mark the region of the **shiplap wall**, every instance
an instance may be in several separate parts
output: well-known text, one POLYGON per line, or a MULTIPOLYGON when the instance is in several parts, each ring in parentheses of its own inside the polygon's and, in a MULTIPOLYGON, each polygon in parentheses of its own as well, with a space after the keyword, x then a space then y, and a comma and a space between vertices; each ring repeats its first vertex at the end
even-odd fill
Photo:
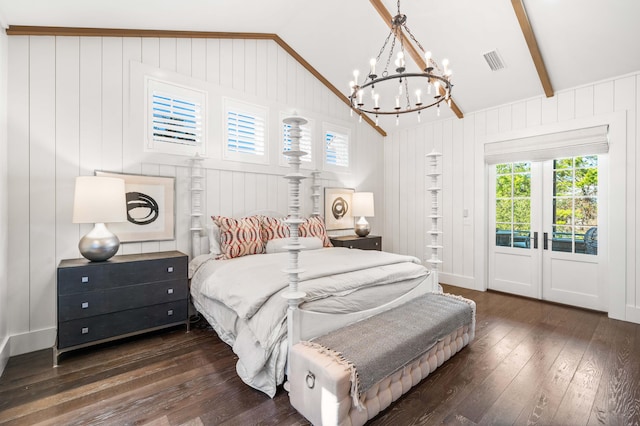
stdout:
MULTIPOLYGON (((9 40, 9 183, 9 300, 7 313, 12 355, 52 346, 55 336, 55 271, 60 259, 79 257, 78 240, 90 227, 71 224, 74 178, 79 175, 92 175, 95 169, 176 177, 176 239, 172 241, 122 244, 120 254, 172 250, 191 251, 189 209, 189 157, 176 158, 173 164, 130 160, 138 157, 143 141, 130 137, 130 60, 233 90, 238 95, 275 104, 283 111, 302 111, 319 125, 324 121, 350 126, 353 146, 353 172, 346 174, 322 173, 321 184, 328 186, 343 186, 375 191, 381 195, 376 202, 382 205, 382 175, 373 172, 382 168, 383 138, 369 126, 351 119, 347 106, 273 41, 262 40, 89 37, 12 36, 9 40)), ((277 166, 277 155, 273 155, 271 168, 232 164, 206 168, 205 214, 237 215, 264 209, 286 211, 287 206, 286 169, 277 166)), ((304 182, 304 213, 311 213, 310 181, 304 182)), ((213 134, 211 149, 220 149, 221 131, 213 134)), ((271 111, 271 125, 278 125, 279 116, 271 111)))
POLYGON ((1 374, 8 360, 9 354, 8 319, 9 319, 7 307, 8 283, 8 240, 7 236, 9 228, 8 219, 8 170, 7 125, 7 59, 8 55, 7 50, 7 37, 4 29, 0 29, 0 237, 0 357, 0 374, 1 374))
POLYGON ((584 120, 596 120, 613 115, 623 118, 623 129, 615 129, 618 136, 611 143, 616 155, 610 153, 610 192, 623 188, 627 191, 614 198, 620 203, 610 205, 610 229, 617 231, 611 234, 609 276, 612 282, 609 296, 617 307, 611 316, 640 323, 640 264, 637 260, 640 238, 638 223, 640 211, 640 196, 636 193, 640 185, 640 174, 636 171, 640 163, 640 152, 637 148, 640 138, 637 126, 640 121, 640 78, 637 73, 556 93, 552 98, 539 97, 474 113, 467 113, 464 119, 450 119, 392 132, 385 146, 385 190, 386 195, 384 233, 387 246, 390 250, 425 257, 425 216, 430 206, 424 186, 427 163, 423 155, 434 149, 443 153, 442 162, 442 219, 443 240, 441 281, 480 290, 486 289, 486 274, 485 254, 487 245, 486 200, 486 171, 483 157, 484 143, 507 133, 520 130, 529 131, 584 120), (466 209, 469 213, 466 219, 463 214, 466 209))

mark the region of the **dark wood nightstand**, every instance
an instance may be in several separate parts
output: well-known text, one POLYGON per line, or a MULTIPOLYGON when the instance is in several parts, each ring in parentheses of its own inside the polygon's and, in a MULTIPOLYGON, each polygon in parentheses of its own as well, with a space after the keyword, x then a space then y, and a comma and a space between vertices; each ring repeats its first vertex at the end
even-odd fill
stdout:
POLYGON ((381 236, 369 235, 365 237, 361 237, 354 235, 348 235, 350 236, 330 237, 331 243, 336 247, 342 247, 359 249, 368 250, 376 250, 381 251, 382 249, 381 236))
POLYGON ((57 319, 57 340, 53 353, 55 367, 61 353, 71 350, 167 327, 183 324, 189 329, 188 306, 188 256, 178 251, 169 251, 143 254, 115 256, 104 262, 90 262, 85 259, 61 260, 57 272, 57 296, 58 300, 57 319))

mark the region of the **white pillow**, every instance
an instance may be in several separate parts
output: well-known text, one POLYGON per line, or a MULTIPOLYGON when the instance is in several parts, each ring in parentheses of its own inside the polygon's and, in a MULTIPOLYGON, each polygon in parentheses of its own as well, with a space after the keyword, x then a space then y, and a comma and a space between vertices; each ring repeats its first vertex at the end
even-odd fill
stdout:
POLYGON ((207 233, 209 241, 210 253, 211 254, 216 256, 222 254, 220 243, 220 228, 214 223, 207 225, 207 233))
MULTIPOLYGON (((277 239, 273 239, 268 241, 266 245, 266 254, 272 253, 285 252, 288 250, 285 247, 289 245, 292 239, 288 238, 279 238, 277 239)), ((302 250, 313 250, 322 248, 323 244, 322 240, 316 237, 299 237, 299 243, 303 246, 302 250)))

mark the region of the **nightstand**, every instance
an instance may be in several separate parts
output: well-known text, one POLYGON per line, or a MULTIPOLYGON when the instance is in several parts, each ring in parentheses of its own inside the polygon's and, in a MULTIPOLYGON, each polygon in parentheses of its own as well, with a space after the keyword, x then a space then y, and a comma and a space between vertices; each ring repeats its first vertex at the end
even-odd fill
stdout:
POLYGON ((61 260, 57 270, 57 339, 53 354, 54 366, 57 365, 59 355, 64 352, 167 327, 184 324, 189 330, 188 305, 188 256, 178 251, 115 256, 104 262, 91 262, 86 259, 61 260))
POLYGON ((336 247, 342 247, 359 249, 366 250, 376 250, 381 251, 382 249, 381 236, 369 235, 365 237, 361 237, 354 235, 348 235, 350 236, 330 237, 331 244, 336 247))

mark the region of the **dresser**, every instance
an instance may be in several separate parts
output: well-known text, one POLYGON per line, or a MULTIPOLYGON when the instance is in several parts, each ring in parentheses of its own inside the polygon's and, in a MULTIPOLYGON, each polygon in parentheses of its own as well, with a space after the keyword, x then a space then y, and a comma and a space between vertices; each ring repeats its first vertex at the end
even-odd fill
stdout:
POLYGON ((331 244, 336 247, 342 247, 359 249, 368 250, 376 250, 381 251, 382 249, 381 236, 369 235, 365 237, 361 237, 354 235, 350 235, 348 236, 330 237, 331 244))
POLYGON ((60 353, 167 327, 183 324, 189 329, 188 306, 188 256, 178 251, 162 252, 116 256, 104 262, 91 262, 85 259, 62 260, 57 269, 57 338, 53 356, 56 367, 60 353))

